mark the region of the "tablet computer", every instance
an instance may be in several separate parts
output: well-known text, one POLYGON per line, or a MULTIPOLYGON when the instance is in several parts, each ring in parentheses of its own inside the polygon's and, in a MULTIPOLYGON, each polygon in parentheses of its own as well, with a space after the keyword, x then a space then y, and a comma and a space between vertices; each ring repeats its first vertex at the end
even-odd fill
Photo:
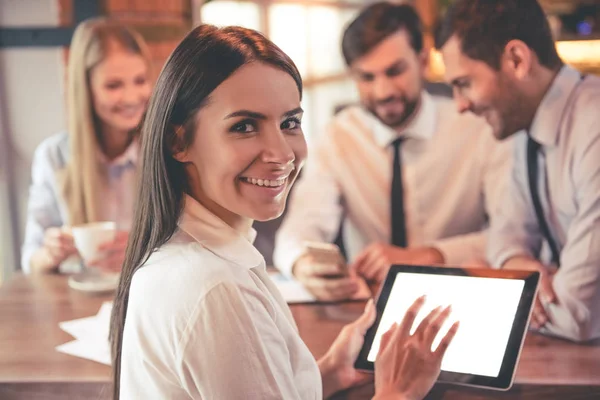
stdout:
POLYGON ((395 265, 390 270, 381 288, 377 302, 377 316, 375 322, 365 335, 365 341, 355 364, 356 369, 372 371, 379 348, 381 337, 394 323, 402 320, 408 308, 418 298, 425 294, 426 300, 415 320, 411 332, 415 330, 422 319, 438 306, 452 305, 452 312, 432 344, 435 349, 452 324, 458 319, 460 326, 442 361, 441 372, 438 382, 453 383, 507 391, 512 385, 519 357, 530 318, 532 307, 539 281, 539 272, 523 271, 395 265))

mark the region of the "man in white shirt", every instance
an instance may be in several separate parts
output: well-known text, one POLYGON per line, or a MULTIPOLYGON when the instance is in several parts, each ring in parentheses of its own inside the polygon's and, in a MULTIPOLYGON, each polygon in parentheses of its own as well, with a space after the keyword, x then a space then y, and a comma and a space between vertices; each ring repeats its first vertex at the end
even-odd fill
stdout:
POLYGON ((541 274, 540 294, 534 308, 532 328, 581 342, 600 337, 600 112, 600 78, 586 76, 563 64, 557 53, 548 23, 541 7, 535 0, 505 0, 496 2, 480 0, 459 0, 449 12, 441 30, 440 45, 446 67, 446 79, 453 84, 456 101, 461 111, 469 111, 485 117, 499 141, 515 135, 515 154, 509 189, 497 213, 492 214, 488 254, 489 261, 495 268, 539 270, 541 274))
POLYGON ((335 276, 339 266, 314 262, 313 254, 305 250, 305 241, 333 242, 343 217, 343 239, 352 270, 370 280, 382 281, 391 264, 407 263, 459 265, 484 258, 488 212, 495 207, 508 173, 511 153, 508 143, 496 144, 490 135, 481 132, 489 128, 482 119, 457 113, 451 99, 430 95, 423 90, 423 76, 427 64, 419 18, 411 6, 377 3, 365 9, 345 31, 342 45, 344 56, 358 87, 362 105, 347 108, 336 116, 310 153, 305 171, 292 196, 287 215, 277 236, 273 263, 285 273, 294 274, 318 299, 333 300, 351 297, 360 287, 354 277, 335 276))

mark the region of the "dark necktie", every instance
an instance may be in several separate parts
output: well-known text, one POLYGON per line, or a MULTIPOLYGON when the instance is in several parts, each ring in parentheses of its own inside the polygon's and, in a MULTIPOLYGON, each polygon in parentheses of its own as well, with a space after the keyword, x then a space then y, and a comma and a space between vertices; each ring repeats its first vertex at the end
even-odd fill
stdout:
POLYGON ((541 145, 530 137, 528 137, 527 150, 527 157, 528 177, 530 193, 535 212, 540 230, 549 245, 552 255, 552 263, 560 267, 560 254, 557 246, 552 236, 540 201, 538 181, 539 176, 538 171, 538 152, 541 145))
POLYGON ((402 142, 403 138, 399 138, 392 142, 394 150, 393 173, 392 177, 391 196, 391 244, 400 247, 406 247, 407 245, 406 231, 403 199, 403 187, 401 161, 401 157, 400 146, 402 142))

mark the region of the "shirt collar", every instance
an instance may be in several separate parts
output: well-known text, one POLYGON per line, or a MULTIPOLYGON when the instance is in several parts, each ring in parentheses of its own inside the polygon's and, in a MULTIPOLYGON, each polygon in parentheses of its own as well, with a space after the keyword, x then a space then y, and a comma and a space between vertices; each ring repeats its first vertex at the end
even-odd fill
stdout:
POLYGON ((120 166, 124 166, 130 164, 136 165, 138 160, 140 148, 138 136, 135 136, 129 145, 123 153, 112 160, 108 160, 105 154, 101 151, 99 151, 99 158, 101 163, 107 166, 111 167, 120 166))
POLYGON ((374 116, 370 116, 375 139, 378 145, 382 147, 386 147, 398 137, 404 137, 412 139, 425 140, 429 139, 434 135, 437 121, 436 115, 437 111, 436 105, 431 95, 422 90, 420 104, 413 118, 400 132, 386 125, 374 116))
POLYGON ((582 75, 576 70, 566 65, 561 68, 541 102, 537 109, 529 132, 531 137, 540 144, 547 146, 556 146, 558 139, 558 135, 565 108, 569 106, 573 92, 580 81, 582 75))
POLYGON ((252 227, 246 232, 240 232, 231 227, 188 194, 184 199, 185 204, 183 212, 179 222, 179 228, 193 238, 200 244, 216 255, 237 265, 250 269, 264 264, 264 259, 260 253, 252 244, 256 237, 256 232, 252 227))

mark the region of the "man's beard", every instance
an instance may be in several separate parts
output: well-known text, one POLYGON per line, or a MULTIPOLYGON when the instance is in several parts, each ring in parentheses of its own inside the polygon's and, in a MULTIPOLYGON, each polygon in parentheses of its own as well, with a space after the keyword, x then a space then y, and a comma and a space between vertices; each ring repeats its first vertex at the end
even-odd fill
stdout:
POLYGON ((523 129, 528 129, 532 121, 535 111, 527 99, 512 82, 502 79, 499 83, 501 90, 495 107, 498 111, 500 122, 500 126, 497 127, 498 131, 494 133, 496 139, 501 141, 506 139, 523 129))
POLYGON ((414 114, 419 102, 418 99, 412 100, 403 96, 401 97, 390 97, 384 100, 374 102, 368 105, 367 109, 383 123, 392 128, 396 128, 405 124, 414 114), (390 116, 380 115, 376 110, 378 105, 384 105, 393 102, 402 102, 403 108, 402 113, 390 116))

